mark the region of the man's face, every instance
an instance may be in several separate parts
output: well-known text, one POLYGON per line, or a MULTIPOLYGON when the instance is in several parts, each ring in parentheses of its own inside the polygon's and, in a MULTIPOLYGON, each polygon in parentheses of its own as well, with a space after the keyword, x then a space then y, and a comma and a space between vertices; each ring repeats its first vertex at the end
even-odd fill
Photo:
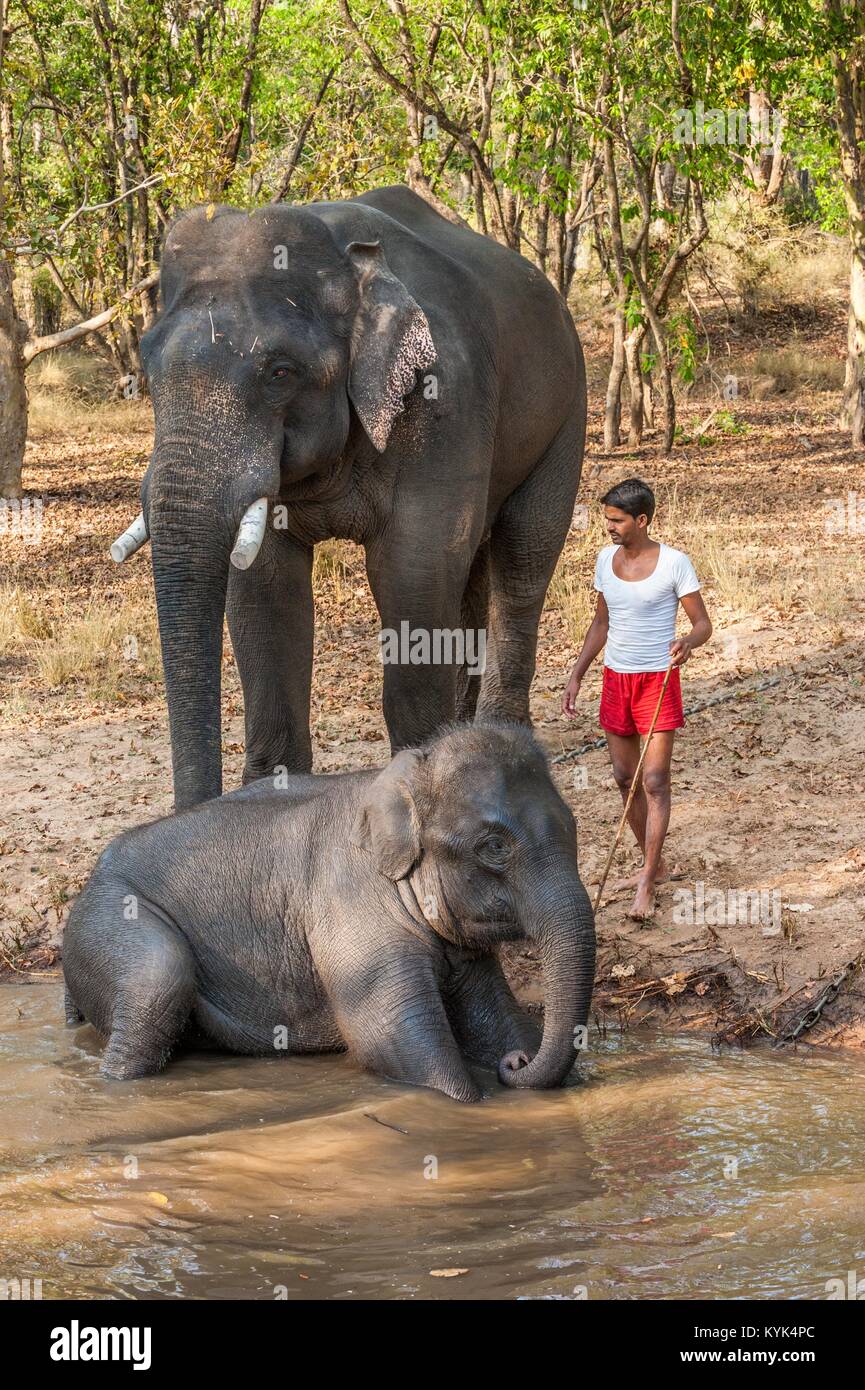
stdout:
POLYGON ((604 510, 605 523, 610 537, 614 544, 629 544, 638 538, 640 534, 645 532, 647 524, 647 518, 644 514, 636 518, 615 507, 605 505, 604 510))

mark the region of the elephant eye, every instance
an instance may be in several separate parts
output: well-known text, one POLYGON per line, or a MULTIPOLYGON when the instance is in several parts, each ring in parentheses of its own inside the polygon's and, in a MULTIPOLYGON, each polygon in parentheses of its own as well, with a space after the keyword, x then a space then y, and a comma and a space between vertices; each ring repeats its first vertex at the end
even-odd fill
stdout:
POLYGON ((482 859, 491 864, 497 866, 502 866, 510 854, 510 843, 502 836, 495 833, 484 838, 477 847, 477 852, 482 859))
POLYGON ((280 380, 289 377, 292 373, 290 368, 283 364, 281 364, 273 367, 270 374, 271 380, 280 380))

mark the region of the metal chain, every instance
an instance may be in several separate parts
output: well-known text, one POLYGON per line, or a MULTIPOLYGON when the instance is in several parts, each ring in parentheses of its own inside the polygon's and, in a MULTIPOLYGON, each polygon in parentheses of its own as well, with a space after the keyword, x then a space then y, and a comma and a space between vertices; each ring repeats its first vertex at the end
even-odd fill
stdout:
MULTIPOLYGON (((780 684, 782 680, 791 678, 800 673, 793 671, 784 676, 773 676, 748 687, 737 687, 732 690, 719 693, 685 708, 684 713, 689 716, 720 704, 744 696, 757 693, 770 687, 780 684)), ((575 749, 564 752, 551 759, 551 764, 557 764, 595 750, 605 747, 607 742, 604 736, 586 743, 575 749)))
POLYGON ((777 1040, 775 1046, 796 1040, 800 1034, 813 1028, 820 1018, 826 1006, 836 998, 847 979, 860 967, 863 957, 861 955, 849 962, 836 974, 815 1003, 801 1018, 794 1028, 790 1029, 777 1040))

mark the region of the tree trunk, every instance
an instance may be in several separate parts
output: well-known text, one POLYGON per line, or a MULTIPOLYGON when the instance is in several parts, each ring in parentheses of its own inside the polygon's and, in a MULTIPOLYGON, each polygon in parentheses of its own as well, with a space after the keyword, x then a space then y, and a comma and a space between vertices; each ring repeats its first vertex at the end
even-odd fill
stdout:
POLYGON ((552 209, 549 214, 548 235, 548 276, 560 294, 564 297, 566 292, 565 273, 565 220, 564 213, 556 209, 552 209))
POLYGON ((604 173, 607 196, 611 249, 611 261, 615 268, 617 299, 614 323, 613 359, 608 380, 605 415, 605 451, 609 452, 620 444, 621 402, 622 383, 626 367, 625 336, 625 313, 628 296, 626 277, 626 263, 614 145, 612 137, 606 134, 603 141, 604 173))
POLYGON ((545 190, 542 185, 541 198, 537 212, 535 233, 539 268, 546 274, 548 270, 549 222, 549 206, 545 197, 545 190))
POLYGON ((434 191, 431 180, 422 167, 419 151, 413 151, 409 158, 406 168, 406 183, 415 193, 426 201, 443 217, 455 225, 470 229, 468 223, 456 212, 447 205, 434 191))
POLYGON ((32 282, 32 275, 26 272, 16 277, 13 283, 13 294, 17 302, 16 308, 19 317, 29 335, 47 331, 55 331, 54 327, 46 329, 40 322, 32 282))
POLYGON ((655 430, 655 395, 654 384, 651 372, 645 372, 643 376, 643 408, 645 427, 650 431, 655 430))
POLYGON ((669 455, 672 449, 675 436, 676 420, 676 408, 669 351, 662 324, 653 298, 639 268, 637 255, 631 253, 630 258, 632 274, 637 285, 656 348, 656 366, 660 378, 665 410, 665 421, 663 445, 665 455, 669 455))
POLYGON ((641 366, 641 352, 646 330, 641 326, 628 333, 624 343, 624 350, 629 384, 630 402, 628 446, 632 448, 639 448, 642 442, 644 419, 644 387, 641 366))
POLYGON ((826 0, 826 7, 835 28, 834 71, 836 95, 836 119, 839 135, 842 182, 848 216, 851 247, 850 301, 848 315, 848 351, 841 421, 842 426, 850 429, 852 446, 857 449, 865 447, 865 147, 865 61, 860 38, 865 20, 865 2, 858 0, 848 6, 841 0, 826 0))
MULTIPOLYGON (((24 375, 25 368, 21 350, 25 329, 18 317, 14 303, 12 265, 5 229, 5 191, 4 180, 8 155, 6 131, 0 139, 0 498, 13 499, 21 496, 21 478, 27 430, 27 396, 24 375)), ((0 0, 0 105, 5 102, 4 73, 7 9, 6 0, 0 0)))
POLYGON ((10 499, 22 496, 21 477, 27 431, 27 397, 21 345, 23 336, 23 326, 16 313, 13 299, 11 266, 0 250, 0 497, 10 499))
POLYGON ((851 244, 850 301, 848 315, 848 349, 841 420, 842 426, 850 429, 853 448, 865 448, 865 226, 860 223, 858 230, 851 224, 851 244))
POLYGON ((745 157, 744 164, 752 180, 760 202, 764 206, 773 206, 781 191, 788 160, 782 149, 783 126, 780 113, 774 110, 767 92, 752 89, 749 96, 749 112, 750 136, 754 149, 754 153, 745 157))
MULTIPOLYGON (((503 222, 508 245, 519 252, 521 245, 520 223, 521 217, 521 200, 511 187, 505 185, 501 197, 503 222)), ((522 118, 520 118, 515 127, 508 135, 505 154, 506 167, 516 161, 522 135, 522 118)))
POLYGON ((484 201, 483 190, 476 169, 472 168, 472 187, 477 231, 484 234, 488 232, 484 201))
POLYGON ((338 67, 334 63, 326 72, 320 85, 313 104, 301 124, 290 153, 286 167, 282 173, 279 185, 271 200, 277 202, 286 199, 293 177, 301 158, 316 115, 324 100, 332 79, 338 67))
POLYGON ((659 207, 667 211, 672 211, 676 176, 676 165, 669 161, 663 161, 658 163, 655 170, 655 197, 659 207))
POLYGON ((624 324, 622 311, 617 308, 614 323, 613 357, 608 380, 605 408, 604 441, 605 452, 610 453, 620 444, 621 390, 625 371, 624 324))
POLYGON ((550 201, 552 191, 550 168, 554 155, 556 143, 556 133, 555 128, 547 137, 544 146, 541 171, 538 182, 538 204, 536 214, 535 233, 539 268, 547 275, 549 259, 550 201))

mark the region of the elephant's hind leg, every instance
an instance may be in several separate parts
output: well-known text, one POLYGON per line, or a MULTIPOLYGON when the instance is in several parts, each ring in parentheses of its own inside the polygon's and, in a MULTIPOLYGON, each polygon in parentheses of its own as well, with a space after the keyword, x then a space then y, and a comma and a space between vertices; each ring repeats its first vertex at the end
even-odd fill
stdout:
MULTIPOLYGON (((461 627, 465 633, 473 632, 474 654, 476 659, 486 655, 478 647, 480 633, 486 634, 488 618, 489 586, 489 542, 485 542, 479 547, 472 565, 462 600, 461 627)), ((464 664, 459 668, 457 694, 457 720, 470 722, 474 717, 481 686, 482 671, 473 675, 468 664, 464 664)))
POLYGON ((181 933, 145 906, 140 904, 136 929, 123 941, 123 964, 116 978, 116 990, 109 1037, 101 1068, 103 1075, 113 1079, 126 1080, 155 1073, 163 1067, 186 1026, 193 1007, 195 992, 194 959, 181 933))
POLYGON ((571 523, 581 468, 584 430, 576 411, 561 429, 531 474, 504 503, 492 527, 488 642, 486 664, 477 711, 478 717, 505 718, 529 724, 529 692, 535 669, 538 626, 547 590, 571 523))

